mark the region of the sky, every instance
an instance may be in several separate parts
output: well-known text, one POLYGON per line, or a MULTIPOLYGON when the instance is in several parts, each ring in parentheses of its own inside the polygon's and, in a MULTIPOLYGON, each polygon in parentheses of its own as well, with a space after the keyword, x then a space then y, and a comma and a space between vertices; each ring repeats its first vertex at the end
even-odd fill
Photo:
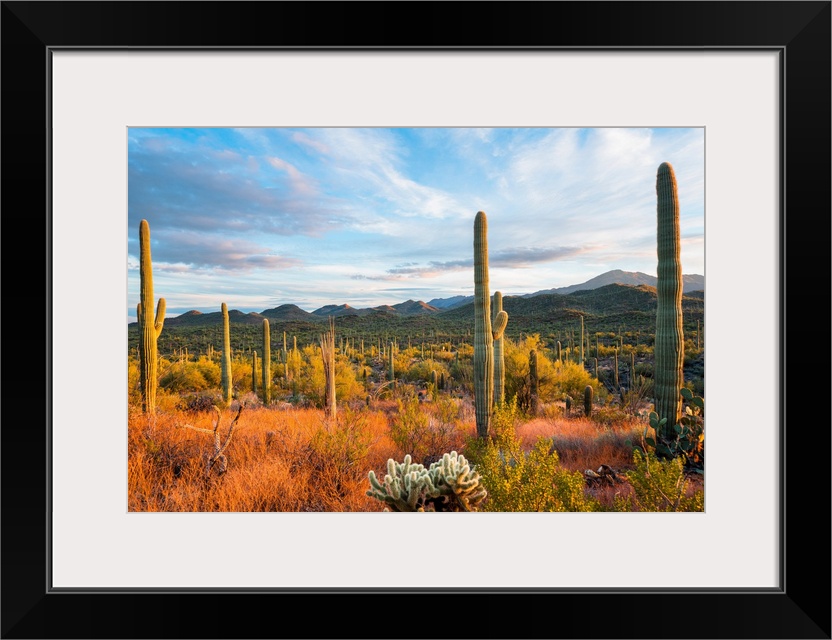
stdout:
POLYGON ((128 137, 128 321, 134 321, 139 295, 139 226, 142 219, 149 221, 155 298, 165 297, 169 319, 191 310, 214 313, 224 301, 230 309, 257 313, 290 302, 309 312, 328 304, 346 304, 358 308, 473 294, 473 224, 478 210, 487 215, 490 289, 508 296, 582 283, 613 268, 656 275, 656 172, 662 161, 673 165, 679 190, 682 273, 704 275, 704 128, 424 128, 129 128, 128 137))

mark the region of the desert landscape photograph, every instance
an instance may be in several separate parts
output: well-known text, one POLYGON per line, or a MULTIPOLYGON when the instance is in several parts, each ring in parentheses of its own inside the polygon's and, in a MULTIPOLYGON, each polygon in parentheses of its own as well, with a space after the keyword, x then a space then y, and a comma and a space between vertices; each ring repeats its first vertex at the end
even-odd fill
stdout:
POLYGON ((705 321, 704 128, 140 128, 128 128, 127 403, 126 409, 128 510, 140 512, 705 512, 705 321))

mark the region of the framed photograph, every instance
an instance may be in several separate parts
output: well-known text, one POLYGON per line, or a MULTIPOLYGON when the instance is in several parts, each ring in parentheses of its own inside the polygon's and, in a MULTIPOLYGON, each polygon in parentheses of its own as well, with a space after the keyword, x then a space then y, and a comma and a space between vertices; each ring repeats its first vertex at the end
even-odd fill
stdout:
MULTIPOLYGON (((570 2, 474 4, 2 2, 6 305, 2 595, 3 638, 128 637, 419 637, 830 638, 828 418, 818 420, 815 342, 807 297, 827 300, 830 188, 830 2, 570 2), (697 317, 708 330, 700 392, 709 400, 705 503, 671 513, 605 508, 546 513, 484 512, 449 515, 391 513, 344 499, 333 509, 274 495, 286 486, 274 470, 256 499, 272 500, 264 509, 226 493, 170 493, 131 462, 137 445, 148 459, 164 454, 160 431, 128 432, 131 401, 146 409, 145 382, 138 401, 129 397, 133 374, 145 381, 138 322, 165 312, 138 295, 140 240, 148 220, 158 297, 167 295, 170 340, 187 312, 248 315, 255 330, 236 333, 239 373, 249 381, 224 400, 231 409, 267 401, 250 386, 259 380, 252 353, 263 347, 263 319, 281 302, 298 302, 297 313, 324 315, 346 302, 370 313, 407 298, 440 305, 469 286, 446 275, 473 270, 477 211, 491 212, 492 275, 514 274, 516 293, 540 290, 520 268, 558 258, 598 255, 596 264, 611 264, 604 243, 632 259, 645 253, 634 200, 624 176, 643 168, 651 189, 672 155, 688 223, 682 257, 707 279, 697 317), (443 268, 441 293, 415 288, 413 277, 443 268), (549 220, 539 201, 556 197, 574 213, 549 220), (428 619, 437 611, 459 612, 467 609, 451 631, 428 619), (583 247, 572 232, 597 226, 613 230, 583 247), (300 616, 301 606, 324 607, 328 615, 300 616), (275 229, 251 223, 265 209, 275 229), (389 12, 395 30, 372 27, 389 12), (388 262, 370 260, 375 246, 384 247, 388 262), (416 607, 415 620, 401 621, 402 607, 416 607), (456 242, 469 251, 458 260, 449 252, 456 242), (261 165, 275 174, 255 186, 261 165)), ((206 452, 205 482, 236 464, 220 437, 234 413, 220 411, 216 422, 199 411, 178 437, 198 459, 206 452)), ((378 372, 369 371, 367 401, 385 401, 397 352, 422 347, 378 335, 378 372)), ((286 369, 267 380, 296 403, 310 392, 292 387, 287 358, 275 357, 286 369)), ((544 366, 556 360, 554 327, 540 344, 544 366)), ((359 348, 345 332, 328 346, 342 355, 359 348)), ((325 335, 301 337, 301 347, 328 352, 325 335)), ((184 344, 169 343, 165 352, 189 363, 184 344)), ((169 467, 176 478, 197 464, 185 458, 169 467)), ((219 371, 231 358, 208 353, 205 360, 219 371)), ((349 314, 364 329, 380 316, 349 314)), ((413 383, 414 401, 435 387, 413 383)), ((271 349, 283 349, 283 337, 271 336, 271 349)))

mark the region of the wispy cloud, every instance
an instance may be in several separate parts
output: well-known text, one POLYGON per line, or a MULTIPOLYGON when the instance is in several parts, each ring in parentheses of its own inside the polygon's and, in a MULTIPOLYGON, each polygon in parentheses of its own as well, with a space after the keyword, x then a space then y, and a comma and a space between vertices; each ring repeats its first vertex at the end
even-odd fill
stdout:
POLYGON ((473 216, 481 209, 489 217, 489 263, 503 291, 537 290, 579 283, 612 268, 655 274, 655 172, 662 161, 672 162, 679 182, 682 226, 683 271, 704 273, 704 130, 696 129, 455 128, 135 129, 128 131, 128 283, 131 299, 137 295, 138 225, 141 218, 150 221, 156 288, 173 309, 220 294, 258 311, 288 302, 315 308, 331 302, 365 300, 396 304, 385 296, 408 292, 435 292, 434 298, 471 292, 473 216))

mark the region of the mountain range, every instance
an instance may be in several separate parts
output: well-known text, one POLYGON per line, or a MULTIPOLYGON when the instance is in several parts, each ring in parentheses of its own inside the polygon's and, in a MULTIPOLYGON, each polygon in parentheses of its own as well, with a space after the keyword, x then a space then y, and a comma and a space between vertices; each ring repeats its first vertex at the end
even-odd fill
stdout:
MULTIPOLYGON (((358 309, 346 304, 337 305, 333 304, 308 312, 293 304, 285 304, 259 312, 244 313, 236 310, 229 310, 229 322, 237 324, 260 325, 264 318, 277 321, 314 321, 330 317, 341 317, 350 316, 379 318, 392 317, 434 316, 463 307, 473 302, 474 296, 455 296, 448 298, 436 298, 427 302, 410 300, 397 304, 358 309)), ((579 284, 545 290, 511 297, 528 299, 540 296, 556 300, 558 296, 569 296, 586 291, 593 291, 615 285, 624 285, 645 291, 656 287, 657 277, 639 272, 629 272, 621 270, 612 270, 579 284)), ((222 324, 221 311, 206 313, 193 310, 165 320, 166 326, 198 326, 222 324)), ((683 275, 683 293, 704 298, 704 275, 683 275)), ((611 291, 620 289, 620 287, 610 287, 611 291)))

